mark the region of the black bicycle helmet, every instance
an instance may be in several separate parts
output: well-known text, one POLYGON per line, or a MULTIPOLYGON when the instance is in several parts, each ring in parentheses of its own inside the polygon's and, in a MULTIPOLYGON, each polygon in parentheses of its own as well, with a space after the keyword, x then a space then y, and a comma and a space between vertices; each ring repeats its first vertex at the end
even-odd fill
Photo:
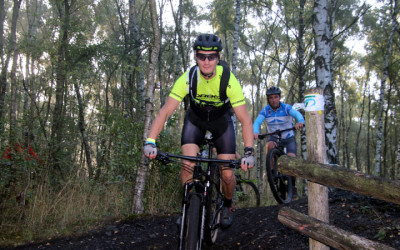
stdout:
POLYGON ((215 51, 219 52, 222 50, 223 46, 221 40, 217 35, 209 34, 200 34, 196 39, 193 45, 193 50, 197 51, 198 50, 211 51, 215 51))
POLYGON ((276 94, 281 95, 281 91, 280 88, 273 86, 269 88, 268 87, 266 95, 268 96, 271 95, 276 94))

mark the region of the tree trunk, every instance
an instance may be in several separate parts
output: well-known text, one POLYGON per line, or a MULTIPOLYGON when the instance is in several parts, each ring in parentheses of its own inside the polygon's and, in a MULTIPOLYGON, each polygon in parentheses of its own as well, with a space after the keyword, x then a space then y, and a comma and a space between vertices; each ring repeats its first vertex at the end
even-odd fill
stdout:
MULTIPOLYGON (((17 29, 17 23, 20 9, 21 1, 23 0, 14 0, 13 10, 12 14, 11 27, 9 41, 9 50, 7 51, 6 58, 1 70, 0 77, 0 134, 2 134, 4 130, 4 125, 2 121, 4 120, 5 102, 5 97, 7 85, 7 72, 11 56, 15 54, 17 49, 17 43, 16 45, 17 35, 16 31, 17 29)), ((2 7, 2 12, 3 18, 1 26, 3 33, 4 17, 4 2, 0 2, 3 6, 2 7)), ((0 45, 3 46, 3 43, 0 45)))
MULTIPOLYGON (((157 19, 157 13, 156 4, 155 0, 150 0, 149 3, 153 33, 153 44, 151 52, 148 74, 147 78, 146 101, 145 126, 143 136, 143 141, 145 141, 147 137, 150 127, 152 119, 154 108, 154 97, 155 75, 154 73, 157 65, 158 55, 160 48, 159 29, 157 19)), ((148 162, 146 157, 142 154, 140 165, 137 171, 136 181, 133 194, 134 194, 132 208, 132 213, 143 213, 144 209, 143 202, 143 198, 145 187, 146 177, 148 169, 148 162)))
POLYGON ((77 82, 75 80, 74 84, 75 92, 77 97, 79 113, 78 118, 79 119, 78 123, 79 129, 81 133, 83 146, 84 148, 85 153, 89 179, 93 179, 93 168, 92 163, 90 146, 88 140, 87 131, 86 133, 85 123, 84 112, 85 110, 83 101, 81 96, 79 87, 77 82))
MULTIPOLYGON (((340 96, 340 108, 341 108, 339 124, 340 133, 339 140, 339 148, 343 150, 341 150, 342 157, 340 163, 341 161, 345 167, 346 162, 345 137, 346 139, 345 132, 345 119, 346 115, 345 100, 344 95, 345 97, 345 92, 344 87, 345 83, 342 79, 342 74, 339 75, 340 96)), ((341 72, 341 68, 339 66, 339 72, 341 72)))
POLYGON ((387 104, 386 108, 384 112, 384 122, 383 139, 384 137, 383 144, 383 148, 382 155, 383 159, 386 159, 383 163, 381 167, 383 170, 381 176, 387 178, 389 178, 390 174, 390 168, 391 168, 389 159, 390 159, 389 153, 390 149, 389 150, 387 149, 391 147, 390 145, 390 141, 388 137, 388 119, 390 118, 390 114, 388 113, 391 105, 391 93, 394 81, 390 79, 389 80, 389 88, 387 92, 387 104))
MULTIPOLYGON (((357 132, 356 141, 357 144, 360 145, 360 136, 362 128, 363 119, 365 108, 365 104, 366 94, 368 87, 367 85, 368 83, 370 71, 368 68, 364 85, 363 93, 363 97, 361 107, 361 112, 360 116, 359 127, 357 132)), ((356 168, 358 171, 362 171, 362 169, 360 160, 360 153, 361 147, 355 147, 355 152, 356 168)))
POLYGON ((56 72, 56 89, 55 93, 56 97, 53 113, 53 117, 50 142, 51 156, 51 164, 54 170, 58 172, 64 180, 63 172, 61 166, 61 158, 60 154, 64 131, 64 116, 65 114, 64 101, 67 82, 67 61, 68 47, 70 23, 70 12, 71 6, 68 0, 61 1, 63 2, 56 1, 55 3, 59 16, 59 20, 61 24, 59 36, 59 44, 57 53, 56 72))
POLYGON ((368 100, 368 113, 367 118, 368 116, 367 123, 367 139, 366 152, 367 158, 366 156, 367 162, 366 161, 367 168, 367 172, 368 174, 372 174, 371 158, 370 151, 370 134, 371 128, 370 124, 371 120, 371 112, 372 96, 369 89, 368 100))
POLYGON ((329 6, 328 0, 314 0, 314 7, 313 29, 316 53, 315 56, 315 70, 317 85, 324 90, 325 106, 325 131, 327 154, 327 159, 330 164, 338 164, 337 153, 337 147, 336 143, 337 135, 337 116, 335 106, 335 100, 334 91, 332 83, 331 66, 331 32, 329 27, 328 18, 329 14, 328 10, 329 6))
POLYGON ((394 0, 394 9, 392 15, 392 28, 389 36, 388 43, 387 51, 385 55, 384 66, 384 70, 383 75, 381 80, 379 100, 378 102, 379 106, 378 118, 377 131, 377 141, 375 159, 375 174, 379 176, 381 175, 381 171, 382 143, 384 139, 383 136, 383 121, 384 101, 384 97, 386 85, 386 80, 388 75, 389 67, 389 59, 391 56, 393 41, 393 36, 397 28, 398 24, 397 20, 397 15, 399 11, 399 3, 398 5, 399 0, 394 0))
POLYGON ((13 14, 12 19, 12 32, 14 33, 15 39, 12 40, 12 44, 10 44, 10 53, 11 51, 13 61, 11 70, 10 75, 11 86, 10 95, 11 98, 9 107, 10 129, 10 135, 9 133, 10 139, 10 145, 15 145, 17 137, 16 134, 17 123, 16 120, 16 112, 17 112, 16 108, 17 102, 16 104, 17 85, 16 72, 18 61, 17 63, 18 57, 18 52, 16 40, 16 28, 19 15, 20 6, 21 4, 21 0, 14 0, 13 14))
POLYGON ((397 170, 397 179, 400 180, 400 140, 398 140, 397 151, 397 164, 396 162, 397 170))
MULTIPOLYGON (((135 72, 138 74, 138 80, 136 81, 137 85, 137 99, 138 101, 137 110, 141 110, 140 114, 144 113, 145 109, 145 101, 144 103, 145 95, 145 86, 143 70, 143 65, 140 47, 140 38, 141 40, 139 29, 137 24, 137 20, 136 1, 134 0, 129 0, 129 22, 128 26, 129 36, 129 53, 132 60, 129 60, 130 64, 133 64, 133 62, 137 62, 140 70, 133 70, 136 65, 130 65, 129 77, 131 81, 133 81, 135 72)), ((142 115, 139 117, 143 117, 142 115)))
POLYGON ((241 17, 241 0, 236 0, 236 7, 235 24, 233 38, 233 42, 232 61, 232 65, 231 70, 234 75, 236 75, 237 59, 237 54, 239 39, 239 28, 241 17))
MULTIPOLYGON (((300 0, 299 13, 299 23, 298 46, 297 52, 298 66, 298 74, 299 80, 298 91, 298 101, 303 103, 304 99, 304 94, 306 90, 306 84, 305 75, 306 73, 304 61, 304 55, 305 51, 304 44, 304 32, 305 28, 304 21, 304 9, 306 0, 300 0)), ((306 135, 306 131, 304 128, 301 132, 301 156, 303 159, 307 159, 307 154, 306 135)))

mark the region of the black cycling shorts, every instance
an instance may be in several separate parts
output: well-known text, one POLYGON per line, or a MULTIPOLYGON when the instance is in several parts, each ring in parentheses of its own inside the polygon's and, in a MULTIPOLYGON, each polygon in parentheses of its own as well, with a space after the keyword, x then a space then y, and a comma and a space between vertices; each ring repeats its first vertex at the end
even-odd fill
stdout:
POLYGON ((189 108, 185 116, 183 128, 182 130, 181 145, 190 144, 197 144, 199 147, 203 144, 206 131, 210 131, 212 134, 212 139, 215 146, 218 154, 235 154, 236 150, 236 138, 234 124, 231 117, 231 113, 227 112, 221 117, 214 121, 208 122, 201 119, 189 108))
MULTIPOLYGON (((281 143, 286 149, 286 154, 288 153, 292 153, 296 155, 297 155, 297 145, 296 140, 294 136, 291 137, 286 139, 281 139, 281 143)), ((272 141, 276 142, 277 140, 277 138, 273 136, 269 136, 267 141, 272 141)))

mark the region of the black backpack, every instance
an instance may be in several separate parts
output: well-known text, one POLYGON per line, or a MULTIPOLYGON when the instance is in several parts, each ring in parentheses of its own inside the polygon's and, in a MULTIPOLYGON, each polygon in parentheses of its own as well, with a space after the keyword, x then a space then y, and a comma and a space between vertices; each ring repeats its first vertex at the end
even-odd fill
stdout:
MULTIPOLYGON (((220 87, 220 91, 219 95, 222 102, 225 102, 227 98, 226 91, 230 78, 230 69, 226 61, 222 60, 220 60, 218 64, 219 65, 223 66, 223 72, 221 78, 220 87)), ((190 69, 189 74, 189 95, 195 97, 197 93, 197 78, 192 74, 196 73, 196 66, 194 66, 190 69), (192 78, 194 80, 191 82, 192 78)))
POLYGON ((230 75, 230 70, 228 64, 224 61, 220 59, 219 65, 223 66, 223 72, 221 78, 220 87, 219 91, 220 101, 224 103, 221 107, 215 107, 211 105, 208 105, 206 101, 202 101, 199 103, 195 101, 193 97, 195 97, 197 93, 197 80, 196 73, 197 66, 194 66, 190 69, 188 77, 189 77, 189 95, 190 107, 194 112, 197 116, 206 121, 212 121, 217 119, 227 112, 231 109, 231 105, 226 94, 226 91, 229 83, 230 75))

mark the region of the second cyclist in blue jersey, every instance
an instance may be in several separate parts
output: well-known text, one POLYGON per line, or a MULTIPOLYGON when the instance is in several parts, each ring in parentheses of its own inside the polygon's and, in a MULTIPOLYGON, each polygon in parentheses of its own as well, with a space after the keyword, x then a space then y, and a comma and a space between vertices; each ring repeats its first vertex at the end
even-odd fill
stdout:
MULTIPOLYGON (((176 81, 166 102, 157 115, 151 126, 144 148, 144 154, 151 159, 156 158, 157 150, 155 140, 163 128, 166 121, 176 109, 185 96, 189 96, 190 104, 185 116, 181 139, 182 155, 196 156, 204 139, 206 132, 210 130, 217 152, 217 159, 235 160, 236 144, 236 138, 233 121, 231 117, 232 108, 242 127, 242 133, 244 141, 244 156, 241 162, 241 166, 244 171, 254 166, 253 147, 253 135, 251 118, 248 114, 242 89, 237 79, 229 69, 218 64, 222 47, 221 38, 212 34, 202 34, 196 38, 193 47, 196 65, 186 72, 176 81)), ((225 199, 222 212, 221 225, 226 228, 231 225, 233 219, 232 200, 235 184, 235 177, 232 169, 225 167, 222 171, 222 187, 225 199)), ((191 178, 194 164, 193 162, 183 161, 181 172, 181 179, 182 185, 191 178)))
MULTIPOLYGON (((300 112, 294 109, 291 105, 281 102, 281 90, 277 87, 273 86, 268 89, 266 95, 267 95, 268 105, 263 108, 260 112, 253 125, 254 139, 258 139, 258 135, 260 132, 260 128, 261 124, 265 121, 267 125, 268 133, 272 133, 279 129, 282 130, 290 128, 294 126, 298 130, 303 127, 305 122, 304 118, 300 112), (294 125, 293 118, 298 122, 294 125)), ((295 138, 294 131, 290 130, 282 133, 282 138, 281 143, 286 147, 286 151, 287 155, 292 157, 296 157, 297 151, 297 147, 295 138)), ((271 136, 267 139, 266 154, 270 150, 276 146, 276 136, 271 136)), ((296 190, 294 190, 294 195, 296 195, 296 190)), ((295 185, 295 179, 293 178, 294 183, 295 185)))

